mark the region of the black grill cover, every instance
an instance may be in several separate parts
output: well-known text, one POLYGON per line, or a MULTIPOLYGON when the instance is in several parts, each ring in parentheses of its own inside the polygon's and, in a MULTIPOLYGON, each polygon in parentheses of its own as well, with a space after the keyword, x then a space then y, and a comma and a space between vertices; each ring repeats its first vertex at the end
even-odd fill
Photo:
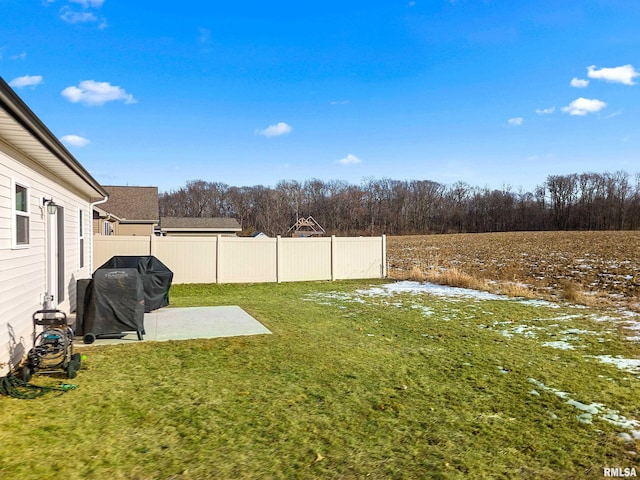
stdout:
POLYGON ((173 273, 170 269, 154 256, 115 256, 97 269, 126 268, 132 268, 136 269, 142 278, 144 293, 145 312, 149 312, 165 306, 169 305, 169 291, 172 281, 173 273))
POLYGON ((134 331, 144 334, 144 293, 142 279, 136 269, 122 268, 124 269, 101 269, 94 273, 89 294, 89 299, 85 298, 85 306, 83 318, 83 330, 85 334, 90 333, 95 335, 118 334, 123 332, 134 331))

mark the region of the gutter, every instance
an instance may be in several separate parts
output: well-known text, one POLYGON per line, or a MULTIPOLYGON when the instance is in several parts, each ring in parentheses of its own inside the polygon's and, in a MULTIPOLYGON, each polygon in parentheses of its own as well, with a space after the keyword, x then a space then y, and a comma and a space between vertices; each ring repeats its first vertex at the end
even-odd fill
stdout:
POLYGON ((93 273, 93 253, 94 247, 93 238, 94 234, 93 229, 93 210, 96 205, 102 204, 108 201, 108 195, 105 195, 103 199, 98 201, 90 203, 91 217, 92 221, 90 230, 91 234, 90 236, 91 246, 91 255, 89 261, 89 268, 91 273, 93 273))

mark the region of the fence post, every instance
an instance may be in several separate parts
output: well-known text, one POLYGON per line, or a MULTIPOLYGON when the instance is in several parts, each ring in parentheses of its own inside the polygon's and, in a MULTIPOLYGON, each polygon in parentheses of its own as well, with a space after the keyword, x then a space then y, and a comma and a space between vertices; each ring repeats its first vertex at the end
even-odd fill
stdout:
POLYGON ((277 234, 276 241, 276 283, 281 283, 281 277, 280 279, 281 271, 281 264, 282 256, 281 247, 282 249, 281 242, 281 236, 277 234))
POLYGON ((387 273, 386 252, 386 234, 383 234, 381 238, 382 254, 382 264, 381 268, 382 272, 382 277, 383 279, 387 277, 387 273))
POLYGON ((216 238, 215 255, 216 264, 215 262, 215 283, 221 283, 220 280, 220 250, 221 236, 217 234, 216 238))
POLYGON ((331 280, 334 281, 336 280, 336 239, 335 235, 331 235, 331 280))

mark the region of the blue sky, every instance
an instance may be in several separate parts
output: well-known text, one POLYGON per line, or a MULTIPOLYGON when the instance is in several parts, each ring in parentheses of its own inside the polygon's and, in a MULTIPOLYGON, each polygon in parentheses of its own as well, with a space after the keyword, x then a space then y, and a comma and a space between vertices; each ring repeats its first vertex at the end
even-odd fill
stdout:
POLYGON ((359 184, 364 178, 423 179, 449 184, 461 181, 474 186, 531 190, 549 175, 624 170, 633 175, 640 170, 640 2, 633 0, 536 0, 270 1, 219 2, 195 0, 181 2, 96 0, 0 0, 0 74, 97 180, 106 185, 156 185, 163 191, 179 188, 189 180, 200 179, 236 185, 274 185, 278 180, 340 179, 359 184))

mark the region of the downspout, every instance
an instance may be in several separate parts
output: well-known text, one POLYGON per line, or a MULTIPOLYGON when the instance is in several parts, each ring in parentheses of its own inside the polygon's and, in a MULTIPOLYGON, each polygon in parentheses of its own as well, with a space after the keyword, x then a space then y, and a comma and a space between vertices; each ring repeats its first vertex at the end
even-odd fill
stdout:
POLYGON ((89 229, 90 233, 91 255, 89 261, 89 268, 91 273, 93 273, 93 259, 94 249, 93 234, 94 236, 93 227, 93 210, 94 206, 102 204, 108 201, 109 196, 105 196, 102 200, 99 200, 90 204, 91 214, 91 228, 89 229))

